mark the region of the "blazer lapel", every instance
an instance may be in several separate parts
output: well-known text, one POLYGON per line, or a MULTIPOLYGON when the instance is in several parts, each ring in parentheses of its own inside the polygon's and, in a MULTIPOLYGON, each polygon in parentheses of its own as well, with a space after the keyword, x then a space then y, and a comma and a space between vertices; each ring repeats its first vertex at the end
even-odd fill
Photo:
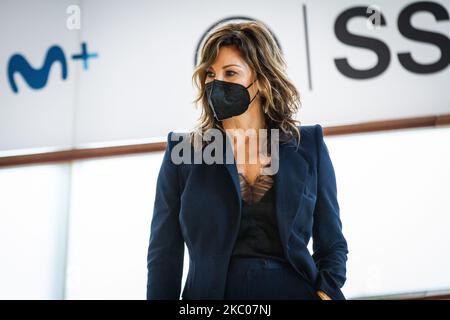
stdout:
MULTIPOLYGON (((296 214, 301 213, 300 209, 301 201, 304 191, 306 185, 310 163, 304 149, 300 146, 296 151, 297 145, 293 140, 285 141, 285 134, 281 131, 278 156, 273 152, 274 157, 272 161, 276 161, 275 157, 278 157, 279 164, 278 171, 275 176, 276 210, 278 226, 282 243, 286 246, 289 238, 296 214)), ((232 179, 236 195, 239 202, 239 220, 240 215, 242 200, 239 177, 236 165, 234 160, 234 156, 230 156, 231 162, 224 161, 226 168, 232 179)), ((225 134, 224 160, 228 151, 232 154, 231 141, 225 134)))
POLYGON ((225 166, 232 179, 234 187, 234 192, 236 192, 237 198, 239 201, 239 206, 241 206, 241 202, 242 202, 239 177, 232 149, 232 147, 230 139, 227 135, 224 135, 224 140, 225 138, 226 143, 224 143, 224 149, 223 153, 225 166), (227 157, 229 157, 231 161, 227 161, 227 157))
POLYGON ((279 148, 279 168, 275 178, 276 202, 276 210, 278 226, 282 242, 286 247, 293 226, 296 215, 302 213, 300 207, 307 181, 308 172, 310 165, 304 150, 301 145, 297 148, 296 142, 291 140, 285 143, 280 143, 279 148))

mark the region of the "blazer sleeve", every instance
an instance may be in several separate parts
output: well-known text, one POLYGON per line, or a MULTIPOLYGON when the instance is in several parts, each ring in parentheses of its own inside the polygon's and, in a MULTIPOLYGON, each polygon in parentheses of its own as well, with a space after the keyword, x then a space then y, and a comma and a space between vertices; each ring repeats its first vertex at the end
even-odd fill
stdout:
POLYGON ((180 199, 180 191, 178 177, 178 168, 171 160, 170 154, 172 147, 171 137, 173 132, 170 132, 167 137, 167 143, 161 166, 158 174, 152 221, 150 231, 150 235, 147 258, 147 300, 179 300, 180 295, 184 256, 184 242, 181 231, 179 221, 180 199))
POLYGON ((318 162, 317 166, 318 174, 317 197, 316 206, 314 210, 313 235, 313 258, 318 268, 319 272, 316 284, 316 289, 321 290, 333 299, 346 299, 340 290, 346 281, 346 265, 348 250, 347 243, 342 231, 342 224, 340 218, 340 211, 337 196, 336 178, 333 165, 326 145, 323 136, 323 129, 320 124, 315 124, 318 155, 318 162))

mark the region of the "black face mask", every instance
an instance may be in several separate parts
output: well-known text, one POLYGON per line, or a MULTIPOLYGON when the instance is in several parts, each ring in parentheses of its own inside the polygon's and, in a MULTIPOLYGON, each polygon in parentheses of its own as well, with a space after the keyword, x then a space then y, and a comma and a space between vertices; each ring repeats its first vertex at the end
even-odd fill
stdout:
POLYGON ((246 87, 240 84, 218 80, 214 80, 205 84, 205 89, 208 102, 214 113, 215 118, 220 121, 235 116, 237 116, 245 112, 248 108, 250 104, 256 97, 259 92, 259 90, 251 100, 247 88, 253 85, 256 80, 246 87))

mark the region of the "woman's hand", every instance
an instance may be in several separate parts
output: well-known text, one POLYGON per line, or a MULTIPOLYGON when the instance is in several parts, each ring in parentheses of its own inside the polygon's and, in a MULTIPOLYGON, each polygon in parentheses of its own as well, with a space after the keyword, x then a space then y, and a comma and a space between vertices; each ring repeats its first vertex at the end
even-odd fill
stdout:
POLYGON ((317 293, 319 297, 323 300, 332 300, 326 293, 320 290, 318 290, 317 293))

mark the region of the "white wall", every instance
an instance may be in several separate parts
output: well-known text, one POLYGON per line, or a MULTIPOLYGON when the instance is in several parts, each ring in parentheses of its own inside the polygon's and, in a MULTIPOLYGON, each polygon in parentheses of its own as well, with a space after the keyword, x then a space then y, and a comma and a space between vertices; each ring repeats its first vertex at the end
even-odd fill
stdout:
MULTIPOLYGON (((386 26, 369 30, 366 18, 354 18, 348 24, 349 32, 381 40, 389 47, 391 61, 387 70, 376 78, 359 80, 346 77, 337 70, 334 60, 345 56, 355 68, 370 68, 378 61, 373 51, 343 44, 335 37, 334 26, 337 17, 346 10, 362 4, 353 0, 299 1, 244 1, 232 0, 225 2, 198 0, 188 1, 170 0, 160 1, 132 0, 59 1, 51 0, 7 0, 0 2, 0 35, 2 42, 0 49, 0 155, 30 148, 71 148, 93 143, 105 142, 119 144, 125 141, 165 137, 171 129, 185 130, 191 128, 199 114, 191 103, 196 93, 191 83, 195 51, 205 32, 218 21, 238 16, 261 20, 267 24, 279 42, 287 62, 289 75, 302 94, 303 104, 299 117, 303 124, 320 123, 326 126, 368 121, 450 113, 448 84, 450 80, 450 70, 448 66, 439 72, 428 74, 412 73, 401 66, 396 55, 401 52, 410 52, 419 63, 430 63, 439 59, 441 53, 435 45, 406 39, 397 28, 398 16, 405 7, 415 1, 400 1, 378 0, 377 5, 387 20, 386 26), (48 48, 56 44, 64 50, 69 74, 66 80, 61 80, 59 65, 53 66, 46 86, 38 90, 28 87, 19 73, 15 75, 20 91, 16 94, 11 91, 7 75, 8 61, 16 53, 22 54, 34 68, 41 68, 48 48), (81 29, 67 29, 67 6, 80 4, 81 11, 81 29), (80 52, 82 42, 87 43, 88 52, 99 54, 97 58, 89 59, 89 69, 83 70, 81 61, 71 59, 72 55, 80 52), (312 87, 309 86, 305 30, 305 20, 308 28, 311 80, 312 87)), ((412 17, 412 24, 417 28, 449 36, 450 32, 450 20, 437 21, 431 13, 419 12, 412 17)), ((450 2, 432 0, 435 4, 450 12, 450 2)))

